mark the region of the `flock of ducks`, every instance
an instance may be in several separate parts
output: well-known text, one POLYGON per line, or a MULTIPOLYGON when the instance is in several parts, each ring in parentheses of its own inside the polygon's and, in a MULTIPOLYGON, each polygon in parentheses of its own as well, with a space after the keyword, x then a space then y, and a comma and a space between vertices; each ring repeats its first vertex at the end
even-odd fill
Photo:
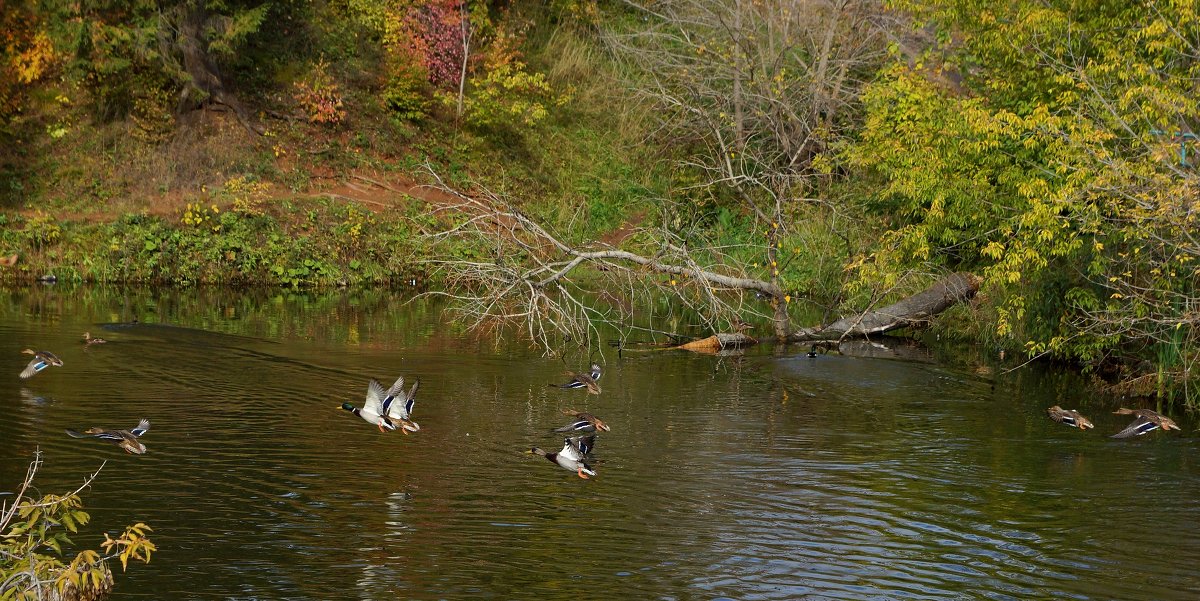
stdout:
MULTIPOLYGON (((1119 415, 1136 415, 1135 419, 1125 428, 1110 438, 1129 438, 1135 436, 1143 435, 1160 428, 1165 431, 1174 430, 1180 430, 1179 426, 1171 419, 1149 409, 1130 409, 1122 407, 1113 413, 1119 415)), ((1090 420, 1075 410, 1064 409, 1056 405, 1047 409, 1048 417, 1057 422, 1083 430, 1095 427, 1090 420)))
MULTIPOLYGON (((408 392, 404 390, 405 378, 401 376, 386 391, 377 380, 370 379, 363 407, 357 407, 349 402, 343 402, 340 408, 359 417, 369 424, 376 426, 381 433, 399 430, 404 434, 420 431, 420 426, 411 418, 420 381, 416 379, 408 392)), ((594 447, 596 431, 610 431, 609 426, 591 413, 568 410, 564 414, 574 416, 574 421, 552 431, 559 433, 579 433, 579 436, 564 438, 563 450, 551 452, 535 447, 526 452, 539 455, 564 468, 576 472, 580 478, 586 479, 597 474, 586 460, 594 447)), ((565 384, 549 386, 567 389, 585 389, 592 394, 600 394, 599 380, 603 369, 597 364, 592 364, 589 373, 566 372, 571 379, 565 384)))
MULTIPOLYGON (((399 431, 405 434, 421 431, 419 424, 411 419, 420 379, 414 379, 411 389, 405 390, 405 378, 401 375, 387 390, 375 379, 370 379, 363 407, 357 407, 346 401, 340 408, 354 414, 383 432, 399 431)), ((536 447, 526 452, 539 455, 585 479, 597 475, 587 460, 595 444, 597 431, 609 431, 610 427, 592 413, 568 410, 563 413, 572 416, 574 421, 551 431, 558 433, 572 433, 578 436, 564 438, 562 451, 548 452, 536 447)), ((74 438, 94 438, 114 444, 128 453, 140 455, 148 452, 146 447, 139 439, 151 428, 149 419, 141 419, 136 427, 129 429, 112 429, 93 427, 81 432, 67 428, 65 433, 74 438)), ((566 372, 570 379, 564 384, 553 384, 549 386, 566 389, 586 389, 589 394, 601 394, 599 383, 602 373, 600 365, 593 363, 588 373, 566 372)), ((23 353, 33 355, 32 359, 20 374, 20 378, 28 379, 50 367, 60 367, 64 364, 53 352, 41 350, 23 349, 23 353)), ((105 343, 105 339, 92 337, 86 332, 83 336, 86 346, 105 343)))
MULTIPOLYGON (((405 378, 401 375, 387 390, 375 379, 370 379, 364 405, 360 408, 346 401, 340 408, 352 413, 383 432, 399 431, 406 435, 420 430, 420 426, 411 418, 420 381, 416 379, 409 390, 404 391, 405 378)), ((535 446, 525 453, 539 455, 585 479, 597 474, 586 460, 594 448, 597 431, 610 431, 609 425, 590 413, 567 409, 564 414, 574 417, 574 421, 551 431, 577 435, 564 437, 562 450, 549 452, 535 446)), ((82 432, 66 429, 67 434, 76 438, 94 438, 110 442, 132 454, 143 454, 148 451, 139 438, 150 429, 150 420, 142 419, 136 427, 127 430, 92 427, 82 432)), ((1131 409, 1120 407, 1114 414, 1136 416, 1126 428, 1110 437, 1120 439, 1143 435, 1161 428, 1166 431, 1181 429, 1173 420, 1150 409, 1131 409)), ((569 379, 566 383, 548 385, 564 389, 586 389, 589 394, 600 394, 601 365, 593 363, 587 373, 567 372, 569 379)), ((27 349, 21 352, 34 356, 19 375, 23 379, 28 379, 50 367, 61 367, 64 363, 51 351, 27 349)), ((1047 413, 1053 421, 1083 430, 1094 428, 1093 423, 1079 412, 1056 405, 1047 409, 1047 413)), ((84 332, 83 339, 87 346, 107 342, 84 332)), ((816 356, 815 346, 807 355, 816 356)))

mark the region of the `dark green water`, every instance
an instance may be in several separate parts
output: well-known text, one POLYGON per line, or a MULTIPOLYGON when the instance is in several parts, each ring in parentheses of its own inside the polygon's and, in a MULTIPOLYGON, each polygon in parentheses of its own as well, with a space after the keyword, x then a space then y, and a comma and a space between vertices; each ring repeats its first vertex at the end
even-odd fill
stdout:
POLYGON ((1029 369, 989 377, 945 364, 824 356, 813 359, 760 352, 738 359, 665 352, 594 355, 606 368, 599 397, 545 386, 590 361, 582 350, 562 360, 544 358, 518 341, 472 338, 430 305, 389 301, 386 295, 315 297, 203 291, 153 293, 37 287, 0 294, 0 455, 0 491, 13 490, 38 447, 46 460, 37 482, 42 492, 66 492, 106 459, 108 463, 84 499, 94 521, 74 540, 90 547, 136 520, 152 525, 159 554, 119 575, 114 599, 573 599, 583 595, 636 599, 1195 599, 1200 593, 1200 470, 1195 421, 1176 413, 1184 431, 1123 441, 1108 439, 1128 421, 1111 413, 1118 401, 1088 397, 1074 377, 1029 369), (361 404, 369 378, 389 381, 401 374, 423 380, 414 415, 422 430, 415 435, 383 434, 337 407, 343 400, 361 404), (550 432, 568 408, 593 411, 613 427, 597 441, 597 479, 587 481, 523 451, 535 445, 557 450, 562 440, 550 432), (128 456, 112 445, 66 437, 63 428, 133 427, 142 416, 152 420, 145 456, 128 456), (66 364, 22 382, 25 346, 53 350, 66 364), (1042 410, 1052 403, 1081 409, 1097 426, 1083 433, 1048 421, 1042 410), (85 329, 111 342, 86 350, 80 340, 85 329), (139 318, 133 327, 102 326, 139 318))

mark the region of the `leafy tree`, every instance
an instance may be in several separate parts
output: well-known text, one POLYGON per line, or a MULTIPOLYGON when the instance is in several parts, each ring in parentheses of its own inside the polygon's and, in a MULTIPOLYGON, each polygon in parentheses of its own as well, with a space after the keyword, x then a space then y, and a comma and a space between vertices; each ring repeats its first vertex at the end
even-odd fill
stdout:
POLYGON ((92 93, 97 114, 109 118, 125 116, 134 108, 138 100, 157 90, 167 90, 175 99, 175 113, 183 113, 206 103, 223 104, 234 110, 247 127, 251 127, 249 117, 218 64, 232 60, 259 29, 274 4, 269 0, 254 2, 195 0, 152 1, 148 0, 100 0, 88 2, 73 2, 65 0, 41 0, 40 12, 46 16, 58 44, 70 54, 69 70, 92 93))
POLYGON ((55 61, 53 46, 38 16, 28 2, 6 2, 0 13, 0 127, 20 110, 22 97, 28 86, 43 77, 50 69, 55 61))
POLYGON ((504 9, 493 10, 489 2, 460 0, 406 0, 399 2, 382 2, 375 0, 354 0, 349 3, 350 12, 365 26, 377 32, 385 52, 384 65, 387 80, 383 95, 385 102, 399 117, 415 120, 425 117, 436 104, 454 107, 455 116, 476 127, 527 127, 545 118, 550 107, 564 99, 552 89, 544 75, 531 71, 522 59, 519 48, 523 40, 511 14, 504 9))
POLYGON ((1200 251, 1194 233, 1198 172, 1180 157, 1200 110, 1193 100, 1200 61, 1200 11, 1190 3, 974 2, 969 0, 895 1, 915 18, 914 36, 936 32, 918 52, 900 43, 892 47, 898 60, 867 92, 867 120, 859 143, 845 154, 852 166, 869 169, 884 180, 874 206, 897 220, 874 254, 855 264, 864 280, 894 277, 912 268, 952 265, 980 268, 994 303, 997 335, 1022 345, 1032 355, 1047 353, 1092 363, 1123 356, 1156 358, 1160 384, 1182 376, 1197 358, 1194 328, 1198 303, 1195 263, 1200 251))

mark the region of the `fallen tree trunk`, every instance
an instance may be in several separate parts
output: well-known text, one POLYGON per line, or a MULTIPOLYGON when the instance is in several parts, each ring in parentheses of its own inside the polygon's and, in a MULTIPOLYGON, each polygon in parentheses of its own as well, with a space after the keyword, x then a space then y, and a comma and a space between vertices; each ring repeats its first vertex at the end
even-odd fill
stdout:
POLYGON ((758 340, 741 333, 719 333, 706 338, 693 341, 670 348, 674 349, 687 350, 694 352, 713 353, 722 350, 750 346, 756 344, 758 340))
POLYGON ((972 274, 960 272, 946 276, 925 290, 886 307, 839 320, 828 325, 804 328, 792 333, 786 340, 791 343, 825 340, 839 340, 849 337, 865 337, 902 328, 927 325, 933 316, 955 304, 972 298, 979 288, 980 279, 972 274))

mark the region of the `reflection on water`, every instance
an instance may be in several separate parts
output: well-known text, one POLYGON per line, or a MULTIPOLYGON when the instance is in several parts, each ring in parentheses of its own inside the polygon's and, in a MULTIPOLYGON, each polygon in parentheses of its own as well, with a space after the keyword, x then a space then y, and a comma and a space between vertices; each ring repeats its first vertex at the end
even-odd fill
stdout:
POLYGON ((75 541, 93 547, 108 533, 140 519, 153 527, 160 554, 120 576, 114 599, 569 598, 586 591, 620 591, 627 599, 965 598, 1192 599, 1200 592, 1200 506, 1194 425, 1182 419, 1184 431, 1117 442, 1105 437, 1127 423, 1106 400, 1089 398, 1071 377, 1026 369, 990 378, 936 363, 821 356, 717 358, 658 352, 548 360, 514 342, 473 339, 430 305, 346 294, 305 297, 271 293, 171 292, 160 299, 142 292, 42 288, 4 293, 0 307, 0 407, 0 492, 16 485, 36 447, 46 456, 38 484, 46 493, 74 487, 105 458, 109 462, 84 500, 94 520, 75 541), (423 380, 414 416, 423 425, 419 434, 384 434, 338 408, 343 400, 361 404, 369 378, 390 381, 401 374, 423 380), (599 477, 587 482, 523 450, 558 446, 563 409, 591 410, 613 427, 599 436, 594 461, 599 477), (111 444, 67 438, 63 428, 128 427, 144 416, 152 421, 145 456, 127 456, 111 444), (546 386, 596 358, 606 365, 602 395, 546 386), (21 382, 25 346, 54 350, 66 365, 21 382), (1084 433, 1047 420, 1043 408, 1056 403, 1079 408, 1097 424, 1084 433), (110 342, 87 348, 80 335, 89 330, 110 342))

